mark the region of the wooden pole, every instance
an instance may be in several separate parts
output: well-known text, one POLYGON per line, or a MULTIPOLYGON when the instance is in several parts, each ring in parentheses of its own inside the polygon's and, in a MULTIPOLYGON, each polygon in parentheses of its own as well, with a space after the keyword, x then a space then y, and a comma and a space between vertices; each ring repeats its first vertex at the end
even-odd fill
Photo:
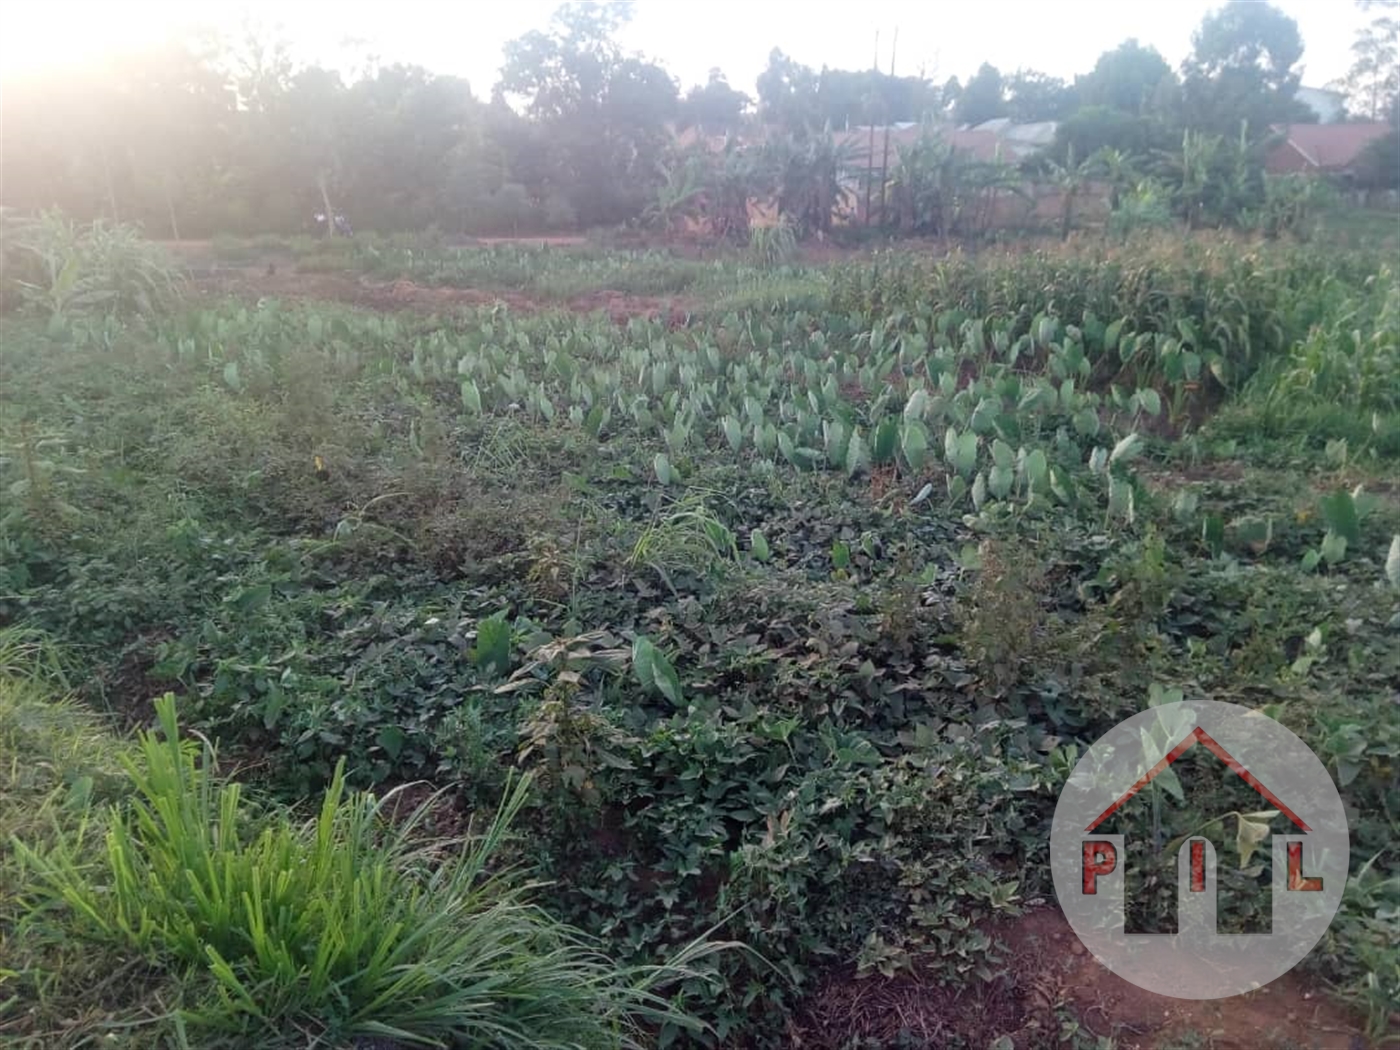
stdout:
MULTIPOLYGON (((882 221, 884 221, 886 212, 887 180, 889 153, 890 115, 886 106, 883 151, 881 185, 881 198, 880 202, 882 221)), ((892 46, 890 76, 893 82, 895 67, 895 57, 897 46, 898 27, 895 28, 892 46)))
MULTIPOLYGON (((870 123, 867 159, 867 173, 864 215, 864 225, 868 228, 870 224, 873 174, 874 137, 875 133, 873 105, 871 112, 867 115, 870 123)), ((876 74, 875 82, 878 82, 878 54, 879 32, 877 28, 875 36, 875 52, 872 64, 872 72, 876 74)))

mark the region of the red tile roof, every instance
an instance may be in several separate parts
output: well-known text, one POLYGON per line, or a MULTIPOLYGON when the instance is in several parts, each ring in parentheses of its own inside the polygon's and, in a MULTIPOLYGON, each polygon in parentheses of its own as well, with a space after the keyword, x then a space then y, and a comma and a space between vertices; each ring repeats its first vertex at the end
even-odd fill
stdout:
POLYGON ((1271 152, 1266 162, 1266 169, 1274 173, 1310 171, 1337 172, 1350 168, 1368 145, 1389 133, 1391 126, 1383 122, 1368 123, 1314 124, 1296 124, 1276 127, 1284 138, 1271 152))

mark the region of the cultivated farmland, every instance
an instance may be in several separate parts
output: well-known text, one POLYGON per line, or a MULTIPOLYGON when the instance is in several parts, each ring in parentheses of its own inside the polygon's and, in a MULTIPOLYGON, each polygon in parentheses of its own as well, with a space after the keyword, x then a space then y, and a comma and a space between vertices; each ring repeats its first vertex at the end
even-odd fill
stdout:
MULTIPOLYGON (((1359 1046, 1394 1033, 1400 988, 1400 295, 1392 250, 1203 237, 962 255, 919 246, 846 254, 819 264, 719 251, 710 259, 589 245, 457 247, 409 238, 201 247, 193 282, 119 231, 28 228, 6 242, 10 313, 0 321, 0 653, 0 831, 26 844, 0 861, 0 1030, 23 1046, 203 1046, 570 1045, 1140 1047, 1359 1046), (1353 871, 1338 919, 1301 968, 1222 1019, 1203 1005, 1148 996, 1073 953, 1044 865, 1056 793, 1085 746, 1126 715, 1186 696, 1233 702, 1280 720, 1317 751, 1349 805, 1353 871), (45 701, 70 692, 103 718, 45 701)), ((1136 816, 1158 849, 1242 803, 1231 784, 1183 773, 1136 816)), ((1241 924, 1258 915, 1271 874, 1253 845, 1273 818, 1252 812, 1219 825, 1220 889, 1241 924)), ((1176 877, 1148 868, 1134 887, 1134 916, 1148 930, 1168 921, 1176 877)))

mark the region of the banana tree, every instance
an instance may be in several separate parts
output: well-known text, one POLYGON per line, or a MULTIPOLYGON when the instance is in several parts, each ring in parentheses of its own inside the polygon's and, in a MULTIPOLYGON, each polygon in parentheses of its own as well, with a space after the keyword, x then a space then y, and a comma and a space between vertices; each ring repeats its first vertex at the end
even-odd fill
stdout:
POLYGON ((1119 210, 1123 192, 1136 184, 1140 176, 1136 164, 1136 159, 1130 154, 1110 146, 1103 146, 1093 153, 1090 159, 1096 164, 1097 172, 1108 182, 1110 211, 1119 210))
POLYGON ((642 220, 648 226, 670 232, 682 221, 695 215, 704 189, 698 158, 692 157, 669 165, 658 161, 657 171, 662 180, 656 191, 656 197, 643 212, 642 220))
POLYGON ((1073 213, 1075 201, 1092 177, 1100 170, 1099 160, 1093 156, 1082 161, 1076 162, 1074 146, 1070 144, 1064 165, 1052 160, 1046 161, 1048 175, 1052 184, 1058 188, 1062 196, 1060 232, 1062 240, 1067 240, 1073 225, 1073 213))
POLYGON ((1206 207, 1206 194, 1223 147, 1223 138, 1188 129, 1184 132, 1180 152, 1161 154, 1163 172, 1173 186, 1176 205, 1186 224, 1188 230, 1193 230, 1201 223, 1206 207))
POLYGON ((978 237, 986 236, 994 221, 998 202, 1004 193, 1029 202, 1028 196, 1023 186, 1023 177, 1017 165, 1004 159, 998 146, 998 152, 991 161, 972 161, 967 164, 962 182, 964 197, 960 200, 954 216, 956 226, 967 234, 978 237))
POLYGON ((726 141, 723 152, 711 158, 703 180, 702 207, 716 236, 747 243, 750 235, 749 200, 764 193, 768 182, 762 164, 753 152, 742 150, 732 137, 726 141))
POLYGON ((835 208, 843 192, 841 178, 851 167, 855 152, 853 143, 836 141, 829 127, 821 133, 802 141, 790 135, 770 141, 765 153, 777 185, 779 215, 788 216, 801 232, 829 232, 835 208))
POLYGON ((958 185, 964 176, 964 166, 954 148, 936 132, 927 129, 914 144, 901 148, 888 187, 898 227, 903 234, 929 229, 941 237, 947 237, 958 185))

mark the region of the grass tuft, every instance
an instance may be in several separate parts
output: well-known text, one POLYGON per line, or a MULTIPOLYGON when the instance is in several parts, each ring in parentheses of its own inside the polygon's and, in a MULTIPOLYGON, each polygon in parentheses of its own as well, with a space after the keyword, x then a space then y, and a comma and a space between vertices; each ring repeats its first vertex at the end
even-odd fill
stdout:
MULTIPOLYGON (((662 982, 689 975, 687 964, 713 947, 694 944, 670 967, 618 969, 580 936, 528 901, 533 886, 500 865, 510 825, 528 799, 528 779, 508 785, 505 800, 483 830, 461 842, 434 841, 423 833, 431 799, 402 821, 389 818, 396 797, 348 792, 339 768, 315 817, 301 824, 286 811, 250 803, 237 783, 216 781, 209 745, 180 737, 174 697, 169 694, 156 702, 160 730, 142 734, 132 754, 116 753, 134 791, 128 804, 61 822, 47 844, 21 834, 15 845, 29 889, 23 896, 24 926, 62 917, 78 940, 175 976, 185 1005, 171 1010, 161 1023, 246 1045, 280 1045, 339 1046, 356 1037, 386 1037, 414 1046, 547 1047, 640 1045, 643 1022, 662 1022, 697 1028, 653 990, 662 982)), ((8 745, 41 754, 33 739, 5 738, 8 745)), ((47 707, 54 719, 71 717, 66 707, 47 707)), ((18 720, 7 706, 5 727, 18 720)))

